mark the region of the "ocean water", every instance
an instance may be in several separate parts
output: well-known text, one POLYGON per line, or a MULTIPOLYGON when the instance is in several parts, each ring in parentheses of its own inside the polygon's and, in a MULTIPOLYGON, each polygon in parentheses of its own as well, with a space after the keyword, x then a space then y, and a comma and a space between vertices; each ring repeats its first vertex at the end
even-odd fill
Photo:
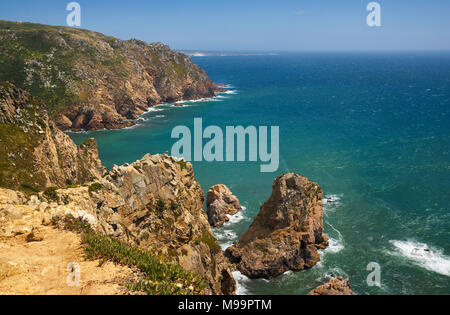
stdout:
POLYGON ((227 184, 247 209, 215 232, 223 248, 239 238, 251 223, 260 206, 270 196, 273 179, 281 173, 297 172, 319 183, 328 197, 333 197, 338 202, 325 204, 325 229, 331 240, 330 247, 322 252, 321 262, 312 269, 299 272, 289 272, 273 280, 250 280, 236 272, 240 294, 305 294, 328 279, 330 275, 341 275, 350 279, 352 287, 358 294, 450 294, 450 54, 438 53, 364 53, 301 53, 273 55, 193 57, 194 61, 206 70, 214 82, 229 84, 232 91, 215 99, 184 103, 184 108, 168 104, 156 107, 144 116, 145 122, 132 129, 69 134, 78 143, 89 137, 97 138, 102 161, 107 166, 135 161, 147 153, 163 153, 170 150, 175 140, 170 138, 172 128, 178 125, 193 126, 193 117, 202 117, 204 125, 233 126, 280 126, 280 169, 275 173, 260 173, 260 163, 194 162, 195 174, 205 192, 212 185, 220 183, 227 184), (370 287, 366 281, 368 275, 367 264, 377 262, 381 268, 381 287, 370 287))

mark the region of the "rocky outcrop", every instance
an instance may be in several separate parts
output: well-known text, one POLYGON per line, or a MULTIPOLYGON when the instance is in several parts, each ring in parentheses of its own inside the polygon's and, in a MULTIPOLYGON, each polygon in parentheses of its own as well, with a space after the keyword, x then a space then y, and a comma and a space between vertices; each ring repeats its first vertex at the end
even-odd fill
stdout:
POLYGON ((14 23, 0 20, 0 81, 8 81, 38 97, 46 100, 49 112, 59 128, 63 130, 92 130, 121 128, 134 125, 138 117, 156 104, 214 96, 217 89, 204 71, 196 65, 185 54, 172 51, 169 47, 160 43, 148 44, 138 40, 124 41, 98 33, 86 30, 29 23, 14 23))
POLYGON ((327 283, 318 287, 310 292, 308 295, 357 295, 351 290, 350 285, 348 280, 343 280, 342 276, 337 278, 334 278, 327 283))
POLYGON ((315 183, 302 176, 293 173, 280 176, 274 181, 272 195, 261 207, 260 211, 249 228, 237 243, 227 249, 226 254, 242 273, 251 278, 264 278, 269 279, 280 275, 289 270, 297 271, 312 267, 321 259, 317 249, 325 248, 328 243, 327 237, 323 234, 323 212, 322 203, 323 193, 321 188, 315 183))
POLYGON ((213 235, 205 214, 202 208, 204 197, 199 184, 194 179, 192 165, 165 155, 146 155, 142 160, 121 166, 114 166, 103 178, 79 187, 56 190, 50 197, 44 193, 26 199, 22 194, 8 190, 0 190, 0 200, 10 200, 0 206, 0 238, 26 234, 32 240, 38 237, 35 232, 40 224, 49 225, 57 219, 69 216, 90 224, 96 231, 117 238, 130 244, 138 246, 181 265, 185 270, 193 272, 203 277, 206 285, 205 294, 235 294, 236 285, 232 275, 230 265, 213 235))
POLYGON ((71 139, 57 128, 48 115, 44 105, 37 99, 8 83, 0 83, 0 186, 19 190, 32 191, 38 191, 50 186, 64 187, 73 184, 81 184, 95 177, 102 177, 104 170, 99 158, 95 139, 91 139, 79 146, 75 145, 71 139))
POLYGON ((210 188, 207 194, 207 210, 208 220, 210 224, 214 227, 218 227, 229 221, 228 215, 233 215, 237 213, 242 210, 242 208, 237 197, 233 195, 229 189, 225 185, 219 184, 221 185, 216 185, 210 188))
POLYGON ((181 265, 185 270, 194 272, 202 277, 206 285, 205 294, 235 294, 236 285, 231 273, 230 265, 213 235, 203 208, 204 194, 194 176, 191 164, 165 155, 147 155, 141 160, 134 163, 116 166, 106 173, 99 159, 95 140, 90 139, 78 147, 52 123, 47 114, 44 105, 27 93, 7 83, 1 83, 0 89, 0 186, 14 190, 0 189, 0 239, 11 238, 22 235, 29 244, 45 240, 42 226, 46 227, 65 217, 75 218, 87 223, 96 231, 142 248, 181 265))

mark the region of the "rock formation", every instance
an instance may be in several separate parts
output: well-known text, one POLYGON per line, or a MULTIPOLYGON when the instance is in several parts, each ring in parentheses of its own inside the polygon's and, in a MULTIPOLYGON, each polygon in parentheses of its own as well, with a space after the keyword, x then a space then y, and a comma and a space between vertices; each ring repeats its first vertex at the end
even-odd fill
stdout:
POLYGON ((272 193, 268 201, 263 204, 258 214, 250 227, 237 243, 227 249, 226 254, 230 259, 243 274, 251 278, 263 278, 270 279, 290 270, 297 271, 312 267, 321 259, 317 249, 326 248, 329 239, 323 234, 323 212, 322 203, 323 193, 321 188, 315 183, 302 176, 293 173, 280 176, 274 181, 272 193))
POLYGON ((135 39, 124 41, 95 32, 72 28, 43 25, 32 23, 17 23, 0 20, 0 81, 8 81, 38 97, 45 100, 51 116, 61 130, 90 130, 123 128, 135 124, 139 115, 147 111, 149 107, 156 104, 214 96, 217 89, 203 70, 193 63, 189 57, 184 54, 172 51, 169 47, 160 43, 149 44, 135 39))
POLYGON ((1 83, 0 89, 0 186, 14 190, 0 189, 0 239, 13 238, 18 235, 26 236, 24 241, 31 243, 42 241, 45 237, 42 232, 43 227, 51 225, 55 220, 69 216, 89 224, 95 231, 111 236, 165 258, 202 277, 206 285, 205 294, 235 294, 236 285, 231 273, 230 265, 213 235, 203 208, 204 196, 200 186, 193 176, 192 164, 164 155, 146 155, 142 160, 121 166, 115 166, 107 173, 98 158, 96 143, 92 138, 77 148, 71 139, 54 126, 46 113, 45 106, 27 93, 7 83, 1 83))
POLYGON ((0 83, 0 187, 31 191, 41 190, 51 186, 63 187, 73 184, 81 184, 95 177, 101 177, 104 171, 98 156, 96 141, 92 139, 87 141, 80 146, 76 146, 71 139, 57 128, 48 116, 45 106, 40 101, 24 91, 16 88, 10 83, 0 83))
POLYGON ((237 197, 233 195, 229 189, 224 185, 215 185, 208 190, 207 197, 207 210, 208 220, 210 224, 214 227, 218 227, 229 221, 228 215, 233 215, 237 213, 242 210, 242 208, 237 197))
POLYGON ((165 155, 146 155, 143 159, 130 165, 114 166, 103 178, 79 187, 56 190, 50 197, 43 193, 26 198, 23 194, 8 190, 0 190, 0 200, 9 200, 0 206, 0 238, 27 235, 33 236, 33 232, 41 223, 45 226, 49 225, 57 218, 70 216, 90 224, 95 230, 148 250, 180 264, 185 270, 193 272, 203 277, 207 285, 206 294, 234 294, 236 289, 235 281, 232 276, 230 266, 212 233, 205 213, 202 208, 204 197, 200 186, 193 177, 192 165, 165 155), (27 220, 22 219, 26 214, 27 220))
POLYGON ((334 278, 327 283, 318 287, 310 292, 308 295, 357 295, 351 290, 350 285, 348 280, 343 280, 342 276, 337 278, 334 278))

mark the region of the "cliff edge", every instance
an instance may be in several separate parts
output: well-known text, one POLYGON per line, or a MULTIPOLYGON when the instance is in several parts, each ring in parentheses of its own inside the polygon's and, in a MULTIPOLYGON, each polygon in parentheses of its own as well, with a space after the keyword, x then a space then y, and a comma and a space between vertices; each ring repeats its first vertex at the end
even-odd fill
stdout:
POLYGON ((76 184, 81 184, 90 180, 95 177, 101 177, 104 172, 104 168, 99 160, 96 142, 93 138, 79 146, 75 145, 71 139, 57 128, 47 113, 45 105, 38 99, 8 83, 0 83, 0 187, 2 187, 30 192, 35 192, 53 186, 61 187, 76 184))
MULTIPOLYGON (((0 83, 0 186, 9 189, 0 189, 0 262, 9 258, 1 254, 16 250, 27 255, 32 253, 21 247, 24 242, 44 242, 47 235, 56 235, 47 228, 60 222, 70 221, 72 226, 82 224, 96 256, 104 257, 118 251, 117 256, 112 256, 113 261, 132 261, 145 270, 157 269, 156 275, 162 279, 157 281, 151 275, 138 288, 152 288, 151 292, 159 292, 161 281, 165 281, 165 270, 172 273, 174 282, 185 275, 194 282, 194 275, 198 275, 205 288, 199 290, 197 285, 192 293, 218 294, 234 294, 236 289, 230 265, 212 233, 206 214, 203 210, 204 194, 195 178, 191 164, 166 155, 146 155, 141 160, 105 171, 99 159, 95 140, 90 139, 79 147, 55 126, 48 116, 44 105, 37 99, 8 83, 0 83), (158 259, 170 262, 162 264, 158 259), (2 252, 5 245, 8 249, 2 252)), ((189 292, 189 282, 174 288, 169 283, 162 293, 189 292)), ((0 282, 9 280, 10 272, 0 277, 0 282)), ((49 246, 56 246, 53 241, 49 246)))
POLYGON ((61 130, 86 130, 115 129, 135 125, 137 117, 147 111, 150 106, 166 102, 173 102, 214 96, 217 88, 202 69, 192 62, 185 54, 172 51, 169 47, 161 43, 148 44, 135 39, 124 41, 95 32, 73 28, 27 23, 0 21, 0 81, 8 81, 36 96, 46 101, 48 112, 61 130))

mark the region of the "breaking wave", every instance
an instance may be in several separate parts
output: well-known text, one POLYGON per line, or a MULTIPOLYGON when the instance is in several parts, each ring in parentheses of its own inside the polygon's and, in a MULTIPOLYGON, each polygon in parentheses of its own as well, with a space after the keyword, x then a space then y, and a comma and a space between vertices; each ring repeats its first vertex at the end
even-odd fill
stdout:
POLYGON ((446 276, 450 276, 450 257, 445 255, 441 249, 433 248, 424 243, 409 241, 405 241, 391 240, 390 242, 395 248, 396 252, 394 253, 412 262, 421 267, 426 269, 446 276))

